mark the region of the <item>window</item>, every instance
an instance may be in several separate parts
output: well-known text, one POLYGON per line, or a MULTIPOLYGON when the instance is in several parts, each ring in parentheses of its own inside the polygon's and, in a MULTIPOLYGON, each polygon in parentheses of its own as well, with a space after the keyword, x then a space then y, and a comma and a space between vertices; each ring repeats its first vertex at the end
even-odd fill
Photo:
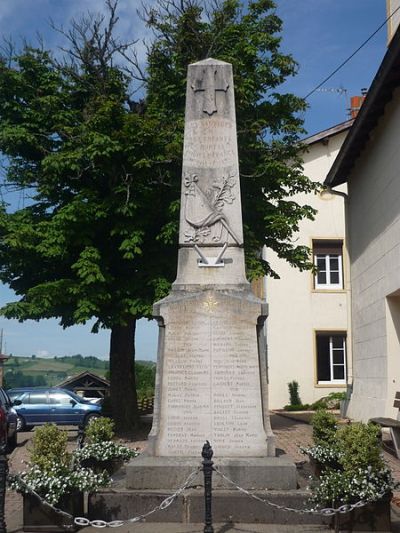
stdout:
POLYGON ((316 337, 317 357, 317 380, 319 384, 329 383, 338 384, 346 384, 346 335, 342 333, 333 334, 327 333, 317 333, 316 337))
POLYGON ((313 248, 314 264, 317 269, 315 276, 315 289, 343 289, 342 251, 343 245, 342 241, 313 241, 313 248))
POLYGON ((50 393, 50 403, 52 404, 56 404, 71 405, 72 398, 67 394, 63 393, 50 393))
POLYGON ((46 404, 47 402, 47 394, 45 393, 40 393, 42 392, 38 393, 30 393, 29 395, 29 399, 27 402, 25 399, 24 403, 35 404, 46 404))

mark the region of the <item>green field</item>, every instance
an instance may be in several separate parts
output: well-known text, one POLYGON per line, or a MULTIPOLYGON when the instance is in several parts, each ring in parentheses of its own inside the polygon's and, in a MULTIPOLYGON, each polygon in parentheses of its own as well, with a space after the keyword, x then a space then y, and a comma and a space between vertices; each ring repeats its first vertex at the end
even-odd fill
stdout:
POLYGON ((58 384, 68 378, 86 371, 92 372, 100 376, 104 377, 108 369, 108 361, 101 360, 93 357, 87 358, 72 356, 73 357, 52 358, 26 357, 12 356, 5 364, 5 384, 7 388, 39 385, 53 386, 58 384))
MULTIPOLYGON (((92 356, 88 357, 84 357, 80 355, 49 358, 31 357, 13 356, 9 358, 4 367, 5 371, 5 388, 37 386, 54 386, 59 384, 65 380, 86 371, 105 377, 109 367, 109 362, 92 356)), ((153 383, 155 374, 155 363, 150 361, 136 361, 136 369, 137 383, 140 388, 144 388, 153 387, 153 383)))

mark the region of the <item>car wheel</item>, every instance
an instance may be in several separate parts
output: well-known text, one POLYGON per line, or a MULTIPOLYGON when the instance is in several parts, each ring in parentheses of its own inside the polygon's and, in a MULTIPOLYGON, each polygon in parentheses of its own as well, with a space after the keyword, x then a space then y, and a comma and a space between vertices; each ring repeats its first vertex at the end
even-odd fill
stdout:
POLYGON ((17 431, 20 432, 25 430, 25 422, 22 416, 18 415, 17 418, 17 431))
POLYGON ((7 440, 6 451, 7 454, 11 454, 15 449, 17 446, 17 433, 14 434, 14 435, 7 440))
POLYGON ((90 423, 90 421, 94 419, 99 417, 101 415, 94 413, 90 413, 85 417, 83 425, 86 426, 90 423))

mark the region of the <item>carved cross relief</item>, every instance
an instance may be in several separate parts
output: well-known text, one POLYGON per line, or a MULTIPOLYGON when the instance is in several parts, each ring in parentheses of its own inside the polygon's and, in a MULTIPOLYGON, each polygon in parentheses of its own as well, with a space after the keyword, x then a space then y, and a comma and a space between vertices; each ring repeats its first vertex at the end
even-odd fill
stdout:
POLYGON ((203 112, 207 113, 210 116, 217 112, 216 99, 216 92, 219 91, 227 92, 229 85, 224 79, 220 70, 208 68, 204 68, 201 77, 195 80, 191 87, 195 93, 202 92, 203 94, 203 112))

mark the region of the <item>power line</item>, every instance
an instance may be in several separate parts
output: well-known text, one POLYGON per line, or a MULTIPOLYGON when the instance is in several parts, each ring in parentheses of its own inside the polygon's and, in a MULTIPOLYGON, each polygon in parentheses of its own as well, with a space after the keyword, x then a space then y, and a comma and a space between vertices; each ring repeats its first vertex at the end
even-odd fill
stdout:
POLYGON ((400 6, 393 11, 390 15, 356 50, 345 60, 328 76, 311 91, 303 98, 306 100, 323 85, 330 79, 345 65, 373 38, 387 23, 394 15, 398 11, 400 10, 400 6))

